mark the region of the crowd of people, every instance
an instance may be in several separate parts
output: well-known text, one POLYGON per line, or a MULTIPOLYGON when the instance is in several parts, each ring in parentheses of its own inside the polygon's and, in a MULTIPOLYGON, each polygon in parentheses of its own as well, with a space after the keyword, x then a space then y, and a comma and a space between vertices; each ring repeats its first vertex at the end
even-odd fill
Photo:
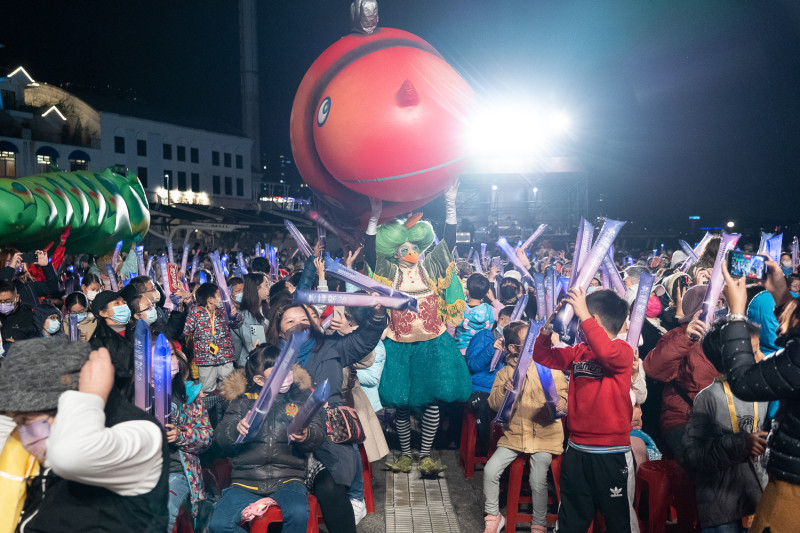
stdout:
POLYGON ((153 270, 142 276, 135 247, 117 257, 66 257, 64 236, 52 255, 40 250, 29 264, 15 248, 0 251, 0 320, 4 355, 0 369, 0 531, 172 531, 181 509, 193 519, 196 531, 243 531, 273 505, 281 508, 284 532, 305 532, 310 513, 308 494, 317 498, 328 531, 353 533, 366 512, 359 443, 371 463, 382 459, 395 474, 439 475, 446 468, 432 450, 438 433, 447 441, 458 430, 463 407, 477 418, 478 453, 490 456, 483 474, 485 532, 494 533, 506 527, 499 500, 501 474, 521 454, 529 455, 533 532, 546 533, 550 463, 560 460, 559 532, 585 532, 599 510, 609 531, 640 531, 633 500, 637 469, 649 461, 671 458, 689 473, 695 488, 699 527, 711 533, 792 531, 800 521, 800 420, 793 397, 800 386, 800 308, 797 303, 800 280, 788 255, 767 263, 767 282, 749 284, 723 270, 726 284, 711 321, 699 318, 721 239, 709 238, 691 268, 680 269, 687 256, 681 251, 617 253, 614 261, 626 289, 616 291, 600 269, 587 287, 564 287, 548 316, 527 276, 552 271, 564 280, 578 268, 571 262, 574 250, 555 250, 545 239, 529 253, 517 247, 515 262, 457 258, 451 243, 455 242, 455 191, 446 192, 447 218, 441 241, 427 222, 410 219, 378 225, 381 205, 375 203, 362 248, 342 252, 341 264, 416 299, 417 310, 300 304, 294 291, 356 292, 360 289, 329 274, 321 241, 310 256, 279 267, 260 255, 246 254, 243 268, 231 259, 224 280, 216 279, 210 257, 196 250, 198 261, 179 288, 166 291, 153 270), (140 322, 169 341, 172 367, 171 414, 165 426, 135 404, 135 330, 140 322), (309 333, 262 424, 251 428, 248 419, 288 340, 301 331, 309 333), (655 276, 638 345, 625 341, 633 303, 644 272, 655 276), (290 424, 309 395, 327 379, 331 391, 326 405, 301 431, 288 435, 290 424), (569 305, 580 324, 579 341, 567 346, 552 329, 553 317, 569 305), (203 471, 222 459, 231 461, 230 487, 208 487, 203 471), (492 421, 512 394, 517 400, 508 420, 494 431, 492 421), (419 418, 420 450, 412 451, 412 417, 419 418), (400 449, 390 453, 386 432, 395 434, 400 449))

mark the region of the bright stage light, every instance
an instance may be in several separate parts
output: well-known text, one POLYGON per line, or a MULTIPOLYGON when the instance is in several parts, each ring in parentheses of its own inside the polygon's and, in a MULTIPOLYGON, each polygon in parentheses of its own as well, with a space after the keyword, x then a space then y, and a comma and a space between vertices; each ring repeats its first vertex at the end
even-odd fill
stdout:
POLYGON ((469 151, 475 155, 484 155, 492 157, 524 157, 538 154, 546 150, 549 144, 558 140, 568 132, 572 125, 570 117, 562 111, 555 111, 522 105, 504 105, 485 109, 475 115, 466 132, 469 151))
POLYGON ((733 228, 735 225, 736 224, 732 221, 728 221, 726 225, 729 228, 733 228))
POLYGON ((497 185, 492 185, 492 190, 495 191, 499 188, 498 187, 497 185))

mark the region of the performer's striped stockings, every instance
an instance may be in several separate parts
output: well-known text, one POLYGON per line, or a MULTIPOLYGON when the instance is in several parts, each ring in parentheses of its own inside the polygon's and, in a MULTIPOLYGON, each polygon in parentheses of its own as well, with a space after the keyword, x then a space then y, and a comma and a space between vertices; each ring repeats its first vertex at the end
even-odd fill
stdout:
MULTIPOLYGON (((440 422, 440 415, 438 405, 432 404, 425 408, 422 419, 422 439, 420 453, 420 459, 430 455, 431 448, 440 422)), ((397 408, 395 418, 396 416, 395 424, 400 443, 401 454, 411 457, 411 432, 410 413, 408 408, 397 408)))

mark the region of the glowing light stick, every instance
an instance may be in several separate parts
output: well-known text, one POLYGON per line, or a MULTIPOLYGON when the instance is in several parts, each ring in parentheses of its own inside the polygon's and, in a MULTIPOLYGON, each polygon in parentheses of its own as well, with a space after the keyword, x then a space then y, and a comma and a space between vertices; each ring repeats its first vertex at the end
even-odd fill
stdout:
POLYGON ((309 337, 309 330, 293 333, 284 344, 268 378, 262 388, 245 421, 250 425, 247 435, 239 435, 236 440, 236 444, 249 440, 259 433, 261 427, 288 373, 294 364, 303 344, 309 337))
MULTIPOLYGON (((517 302, 510 318, 510 323, 521 319, 528 302, 529 295, 526 292, 517 302)), ((500 349, 496 349, 494 354, 490 363, 490 372, 494 372, 499 362, 506 354, 506 350, 500 349)))
POLYGON ((160 334, 154 343, 153 358, 154 392, 154 416, 158 422, 164 426, 170 423, 171 405, 171 398, 172 394, 171 385, 172 381, 171 368, 171 353, 169 342, 163 334, 160 334))
POLYGON ((541 224, 522 245, 521 247, 524 251, 531 246, 536 239, 541 236, 548 226, 547 224, 541 224))
POLYGON ((377 305, 396 310, 408 309, 414 312, 418 312, 417 305, 417 301, 414 297, 397 295, 393 296, 388 296, 377 294, 365 294, 329 291, 323 292, 296 289, 293 295, 294 302, 299 304, 320 305, 345 306, 354 307, 373 307, 377 305))
POLYGON ((229 278, 229 270, 227 266, 228 259, 228 254, 224 254, 221 258, 221 262, 224 274, 225 274, 226 280, 228 276, 229 278))
POLYGON ((284 223, 287 229, 297 244, 299 252, 303 255, 303 259, 306 259, 313 254, 313 249, 299 230, 294 223, 287 219, 284 219, 284 223))
POLYGON ((735 247, 741 234, 729 234, 723 231, 719 248, 714 265, 707 287, 699 319, 707 325, 713 320, 714 313, 718 299, 724 284, 724 280, 722 272, 722 262, 725 261, 727 252, 735 247))
POLYGON ((698 257, 701 252, 705 245, 712 236, 712 234, 707 231, 698 244, 694 247, 694 255, 689 257, 683 264, 680 270, 684 273, 688 272, 689 268, 698 260, 693 260, 692 257, 698 257))
POLYGON ((147 276, 147 270, 145 269, 144 252, 144 248, 141 244, 135 247, 135 251, 137 258, 137 264, 138 274, 141 276, 147 276))
POLYGON ((117 243, 111 259, 111 264, 114 269, 116 269, 120 252, 123 244, 123 240, 121 240, 117 242, 117 243))
POLYGON ((634 301, 630 317, 630 323, 626 339, 635 352, 638 351, 640 335, 646 315, 647 306, 655 279, 654 275, 648 272, 642 272, 640 278, 636 297, 634 301))
POLYGON ((115 272, 113 268, 110 264, 106 264, 106 270, 111 288, 112 291, 117 292, 119 291, 119 288, 117 278, 115 272))
POLYGON ((189 243, 185 244, 184 243, 182 255, 181 262, 180 272, 183 277, 185 277, 186 273, 188 259, 188 255, 190 247, 189 243))
POLYGON ((167 263, 167 257, 163 255, 159 257, 159 264, 161 276, 162 289, 165 291, 165 300, 164 307, 170 311, 174 310, 174 305, 171 299, 172 295, 169 279, 169 271, 167 263))
POLYGON ((134 395, 135 405, 146 412, 151 412, 152 407, 151 394, 152 358, 151 335, 149 327, 143 319, 138 319, 134 335, 134 387, 135 391, 134 395))
POLYGON ((279 267, 277 255, 277 250, 274 246, 269 246, 269 252, 270 272, 270 276, 273 282, 277 282, 279 279, 279 267))
POLYGON ((237 260, 240 271, 243 277, 244 276, 248 273, 248 272, 246 264, 242 252, 238 252, 237 255, 237 260))
POLYGON ((170 264, 175 264, 173 249, 173 243, 171 240, 167 242, 167 254, 169 261, 170 264))
POLYGON ((78 320, 77 315, 70 313, 68 316, 68 323, 69 341, 78 341, 80 338, 78 326, 78 320))
MULTIPOLYGON (((618 233, 626 222, 606 219, 600 231, 594 244, 586 256, 582 261, 582 265, 573 286, 586 290, 590 284, 593 277, 600 267, 618 233)), ((574 335, 569 326, 575 313, 572 305, 566 303, 556 315, 552 323, 554 331, 559 334, 560 339, 567 344, 574 342, 574 335)))
POLYGON ((552 314, 555 308, 556 292, 556 272, 554 267, 547 267, 545 274, 545 295, 546 315, 548 316, 552 314))
POLYGON ((330 386, 327 378, 312 392, 300 408, 297 414, 290 423, 287 429, 287 436, 295 434, 300 434, 306 429, 328 400, 330 393, 330 386))
POLYGON ((509 260, 520 272, 524 280, 526 280, 533 285, 534 281, 530 274, 516 255, 515 251, 513 250, 505 237, 501 237, 497 242, 497 246, 503 251, 509 260))

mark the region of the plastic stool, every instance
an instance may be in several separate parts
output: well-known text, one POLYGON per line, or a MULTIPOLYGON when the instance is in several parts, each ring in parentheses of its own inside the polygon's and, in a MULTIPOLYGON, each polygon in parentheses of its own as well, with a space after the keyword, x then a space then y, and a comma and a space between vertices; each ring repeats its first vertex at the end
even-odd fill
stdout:
POLYGON ((363 444, 359 444, 358 446, 362 464, 362 471, 363 489, 367 514, 371 514, 375 512, 373 495, 372 480, 372 466, 367 457, 363 444))
POLYGON ((475 455, 477 436, 477 429, 476 418, 469 408, 465 405, 462 421, 462 428, 459 455, 459 463, 464 469, 466 479, 474 477, 475 464, 485 464, 489 458, 481 456, 481 457, 475 455))
MULTIPOLYGON (((272 524, 282 523, 283 517, 279 507, 275 506, 269 508, 265 514, 261 517, 252 521, 250 528, 250 533, 267 533, 268 527, 272 524)), ((309 494, 308 501, 310 511, 307 529, 307 533, 318 533, 319 529, 318 525, 322 520, 319 505, 315 497, 309 494)))
POLYGON ((232 462, 230 458, 217 458, 211 466, 202 469, 203 480, 206 485, 215 495, 219 496, 223 490, 231 485, 232 462))
POLYGON ((669 473, 668 471, 671 489, 671 499, 674 505, 677 518, 677 531, 680 533, 694 533, 700 531, 699 523, 697 515, 697 508, 695 496, 695 488, 692 481, 684 469, 674 461, 668 461, 669 473))
POLYGON ((642 491, 646 486, 648 497, 648 512, 647 533, 665 533, 671 498, 670 470, 674 467, 680 468, 674 461, 664 460, 648 461, 640 465, 636 477, 636 486, 634 506, 638 514, 642 491))
POLYGON ((526 465, 529 460, 530 455, 521 453, 511 464, 509 468, 509 477, 507 493, 506 520, 506 525, 507 531, 514 531, 518 522, 525 522, 530 523, 532 519, 532 513, 521 513, 518 506, 522 503, 532 504, 532 500, 531 496, 522 496, 522 482, 524 475, 526 465))
POLYGON ((186 507, 182 506, 179 511, 173 529, 173 533, 194 533, 194 519, 191 513, 187 511, 186 507))

